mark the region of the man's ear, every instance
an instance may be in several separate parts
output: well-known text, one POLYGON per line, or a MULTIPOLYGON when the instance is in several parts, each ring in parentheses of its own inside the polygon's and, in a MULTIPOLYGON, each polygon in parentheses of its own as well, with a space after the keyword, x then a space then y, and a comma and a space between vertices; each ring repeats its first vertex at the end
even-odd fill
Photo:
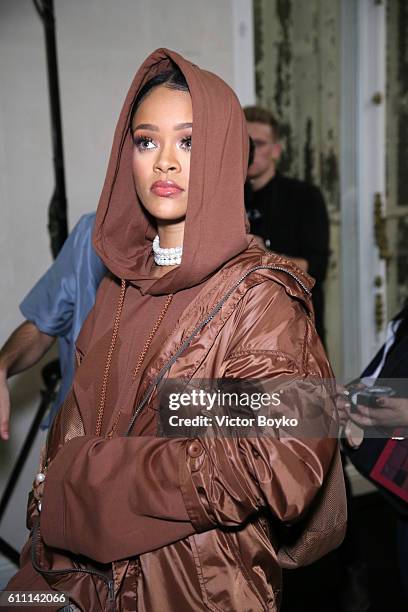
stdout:
POLYGON ((280 142, 276 142, 273 144, 272 151, 272 157, 275 162, 278 162, 282 153, 282 146, 280 142))

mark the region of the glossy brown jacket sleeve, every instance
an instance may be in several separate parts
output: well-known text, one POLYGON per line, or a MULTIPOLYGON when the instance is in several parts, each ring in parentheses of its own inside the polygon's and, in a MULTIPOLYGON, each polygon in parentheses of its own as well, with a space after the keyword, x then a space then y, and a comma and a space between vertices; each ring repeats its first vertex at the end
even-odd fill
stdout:
POLYGON ((336 449, 336 440, 279 440, 267 438, 245 439, 220 439, 202 438, 195 440, 134 437, 109 439, 81 437, 66 442, 48 469, 41 512, 41 531, 46 544, 88 556, 98 561, 107 562, 156 549, 195 533, 222 526, 237 526, 264 508, 269 508, 281 521, 293 521, 300 517, 321 486, 336 449))

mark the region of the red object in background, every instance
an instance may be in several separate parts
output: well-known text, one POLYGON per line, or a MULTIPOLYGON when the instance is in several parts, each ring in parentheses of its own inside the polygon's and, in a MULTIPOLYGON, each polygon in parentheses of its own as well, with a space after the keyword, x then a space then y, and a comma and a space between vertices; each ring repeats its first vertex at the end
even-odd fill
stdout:
MULTIPOLYGON (((370 477, 375 481, 408 503, 408 439, 399 440, 389 439, 370 473, 370 477)), ((398 437, 398 431, 394 434, 398 437)))

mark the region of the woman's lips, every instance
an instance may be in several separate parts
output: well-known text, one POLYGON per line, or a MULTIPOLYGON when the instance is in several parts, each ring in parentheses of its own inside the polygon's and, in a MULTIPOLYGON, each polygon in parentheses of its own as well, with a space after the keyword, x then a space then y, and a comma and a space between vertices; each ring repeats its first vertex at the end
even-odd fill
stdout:
POLYGON ((156 195, 162 197, 170 197, 175 196, 181 193, 185 189, 183 189, 173 181, 156 181, 151 187, 151 191, 156 195))

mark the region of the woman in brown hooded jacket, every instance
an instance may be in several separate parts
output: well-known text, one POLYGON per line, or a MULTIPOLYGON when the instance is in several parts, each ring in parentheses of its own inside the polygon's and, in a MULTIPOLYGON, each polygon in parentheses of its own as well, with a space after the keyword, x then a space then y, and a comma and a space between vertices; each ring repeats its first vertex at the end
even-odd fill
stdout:
POLYGON ((102 610, 250 612, 278 610, 281 597, 281 568, 309 563, 341 543, 345 521, 344 491, 335 437, 294 438, 288 436, 164 438, 156 435, 158 415, 156 392, 160 379, 305 379, 309 376, 329 379, 333 376, 314 327, 310 295, 313 281, 291 262, 261 250, 247 232, 243 195, 248 159, 248 138, 242 110, 232 90, 218 77, 195 66, 170 50, 160 49, 151 54, 138 71, 124 103, 115 134, 108 170, 98 209, 93 245, 110 272, 98 291, 96 305, 84 325, 77 344, 78 367, 71 393, 54 421, 40 470, 46 479, 29 498, 28 515, 29 539, 21 555, 21 568, 7 589, 67 592, 75 609, 90 612, 102 610), (153 262, 152 242, 158 231, 163 246, 174 248, 182 235, 182 261, 164 269, 153 262), (184 76, 188 89, 169 83, 144 91, 147 81, 175 69, 184 76), (180 113, 171 106, 175 96, 183 96, 180 113), (282 530, 293 533, 289 543, 282 535, 282 530))

